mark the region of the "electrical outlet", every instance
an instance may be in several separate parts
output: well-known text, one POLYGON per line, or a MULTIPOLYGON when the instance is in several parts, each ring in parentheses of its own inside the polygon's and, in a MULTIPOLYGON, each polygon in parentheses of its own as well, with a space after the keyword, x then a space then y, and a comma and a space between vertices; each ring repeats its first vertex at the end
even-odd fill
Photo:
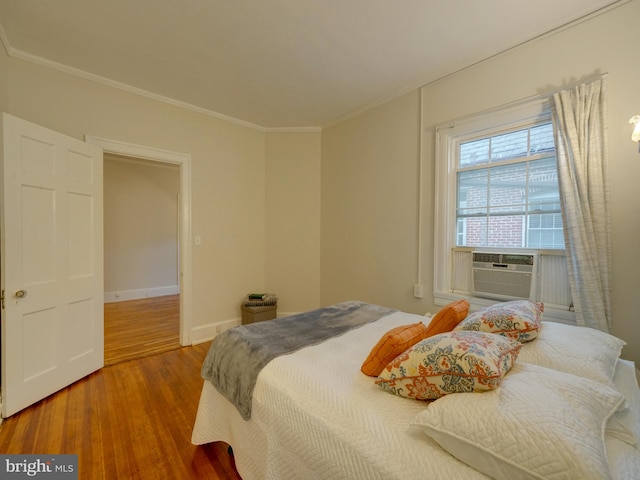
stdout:
POLYGON ((423 298, 424 295, 423 290, 423 286, 419 284, 415 284, 413 288, 413 294, 415 298, 423 298))
POLYGON ((222 331, 222 325, 216 325, 216 334, 220 334, 222 331))

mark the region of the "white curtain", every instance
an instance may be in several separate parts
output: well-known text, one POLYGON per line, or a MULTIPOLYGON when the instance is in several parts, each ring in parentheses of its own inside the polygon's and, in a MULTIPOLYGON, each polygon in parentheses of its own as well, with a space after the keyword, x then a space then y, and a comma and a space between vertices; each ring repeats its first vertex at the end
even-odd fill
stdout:
POLYGON ((553 118, 557 155, 559 181, 570 282, 576 315, 577 324, 594 328, 607 332, 611 330, 610 283, 611 232, 609 210, 609 186, 607 170, 606 113, 606 84, 604 78, 555 93, 553 97, 553 118))

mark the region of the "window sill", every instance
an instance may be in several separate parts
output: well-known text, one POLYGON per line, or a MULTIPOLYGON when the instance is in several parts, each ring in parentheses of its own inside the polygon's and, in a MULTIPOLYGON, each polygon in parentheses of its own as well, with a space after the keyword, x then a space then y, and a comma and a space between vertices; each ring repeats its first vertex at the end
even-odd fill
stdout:
MULTIPOLYGON (((499 302, 498 300, 494 300, 476 297, 460 293, 438 292, 434 292, 434 303, 438 306, 443 306, 451 302, 461 299, 465 299, 469 301, 470 305, 470 312, 477 311, 499 302)), ((565 324, 576 325, 575 313, 567 309, 567 307, 555 305, 545 304, 543 321, 552 321, 565 324)))

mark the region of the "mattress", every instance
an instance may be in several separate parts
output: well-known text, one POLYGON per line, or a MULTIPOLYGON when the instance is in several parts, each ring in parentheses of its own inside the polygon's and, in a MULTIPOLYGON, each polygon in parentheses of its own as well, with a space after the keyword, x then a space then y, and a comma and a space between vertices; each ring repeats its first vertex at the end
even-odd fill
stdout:
MULTIPOLYGON (((360 372, 360 366, 372 348, 385 332, 395 327, 423 321, 428 324, 428 318, 403 312, 395 312, 375 322, 324 342, 275 359, 268 364, 259 375, 253 397, 253 412, 250 420, 243 420, 237 410, 208 382, 204 382, 192 437, 194 445, 224 440, 233 447, 237 469, 244 480, 273 479, 391 479, 424 478, 448 480, 452 478, 477 479, 491 478, 452 455, 414 422, 430 403, 399 397, 384 391, 369 377, 360 372)), ((629 406, 621 420, 632 438, 640 438, 640 396, 633 363, 617 359, 613 381, 629 406)), ((640 470, 640 454, 629 438, 606 434, 606 452, 611 478, 618 479, 634 478, 640 470)), ((456 394, 469 397, 486 394, 456 394)), ((544 410, 553 410, 554 405, 545 405, 544 410)))

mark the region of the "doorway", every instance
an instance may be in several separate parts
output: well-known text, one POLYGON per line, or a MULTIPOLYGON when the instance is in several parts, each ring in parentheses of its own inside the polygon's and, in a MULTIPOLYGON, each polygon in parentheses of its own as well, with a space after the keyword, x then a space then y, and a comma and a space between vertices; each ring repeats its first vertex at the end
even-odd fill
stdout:
POLYGON ((85 142, 102 147, 105 156, 114 155, 159 164, 172 165, 177 167, 179 171, 179 189, 180 193, 177 201, 178 241, 178 263, 179 267, 177 273, 179 289, 179 342, 181 346, 191 345, 191 210, 190 206, 191 194, 190 154, 169 151, 147 146, 139 145, 92 136, 85 136, 85 142))
POLYGON ((178 165, 104 153, 103 159, 104 261, 104 291, 105 365, 158 353, 179 347, 180 318, 179 311, 179 227, 178 210, 180 187, 178 165))

